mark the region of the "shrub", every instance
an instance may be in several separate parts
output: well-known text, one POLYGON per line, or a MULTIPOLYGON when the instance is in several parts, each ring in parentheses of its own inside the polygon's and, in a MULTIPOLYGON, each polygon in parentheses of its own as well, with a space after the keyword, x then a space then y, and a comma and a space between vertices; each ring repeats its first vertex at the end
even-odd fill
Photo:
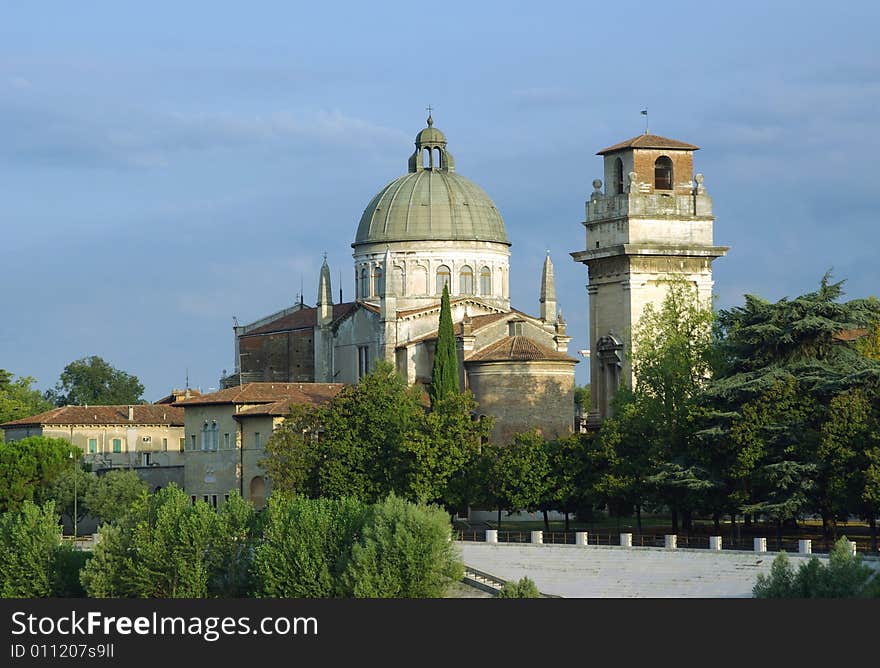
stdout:
POLYGON ((341 586, 341 575, 347 564, 352 545, 364 522, 365 506, 359 502, 351 499, 309 499, 302 497, 285 498, 270 497, 262 540, 256 549, 254 564, 257 582, 256 595, 267 597, 286 597, 325 598, 346 595, 341 586))
POLYGON ((541 598, 541 594, 536 585, 529 577, 523 577, 517 582, 508 581, 497 594, 497 598, 541 598))
POLYGON ((848 539, 844 536, 835 545, 830 553, 827 565, 823 565, 818 558, 814 557, 802 564, 795 573, 786 554, 782 552, 775 558, 769 576, 759 575, 752 594, 757 598, 848 598, 868 596, 876 596, 880 590, 877 578, 873 569, 863 564, 860 556, 852 554, 848 539))
POLYGON ((451 528, 448 515, 438 507, 413 504, 391 494, 386 500, 370 507, 361 538, 352 548, 351 558, 343 575, 343 590, 354 597, 377 598, 425 598, 442 597, 451 581, 460 580, 463 575, 463 566, 451 538, 451 528))
POLYGON ((61 529, 53 501, 39 506, 26 499, 18 510, 0 514, 0 597, 26 598, 70 595, 69 580, 72 576, 71 569, 75 568, 68 555, 72 548, 61 548, 61 529))

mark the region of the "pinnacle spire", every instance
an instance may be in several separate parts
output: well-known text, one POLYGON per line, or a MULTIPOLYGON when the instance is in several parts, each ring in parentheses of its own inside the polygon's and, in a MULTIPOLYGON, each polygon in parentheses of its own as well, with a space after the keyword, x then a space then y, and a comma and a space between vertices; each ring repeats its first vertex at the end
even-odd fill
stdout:
POLYGON ((317 303, 318 306, 332 306, 333 302, 332 297, 331 279, 329 266, 327 262, 327 257, 325 252, 320 273, 317 303))
POLYGON ((554 272, 549 250, 545 259, 542 272, 540 300, 540 311, 541 319, 547 322, 552 322, 556 320, 556 298, 554 272))

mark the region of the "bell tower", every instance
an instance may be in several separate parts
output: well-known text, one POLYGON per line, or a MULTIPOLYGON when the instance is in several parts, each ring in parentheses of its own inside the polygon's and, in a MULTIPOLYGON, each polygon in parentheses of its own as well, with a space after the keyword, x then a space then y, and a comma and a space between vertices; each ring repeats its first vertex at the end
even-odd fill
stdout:
POLYGON ((671 277, 679 277, 693 284, 700 299, 710 304, 712 299, 712 261, 726 254, 728 247, 713 245, 713 223, 712 201, 705 188, 702 174, 693 175, 693 155, 698 146, 647 133, 598 151, 604 160, 604 192, 602 179, 593 180, 594 190, 586 204, 586 249, 572 254, 574 260, 587 265, 588 279, 590 363, 592 406, 587 420, 595 425, 612 414, 611 401, 621 383, 631 387, 634 380, 630 363, 631 333, 647 304, 661 305, 671 277))

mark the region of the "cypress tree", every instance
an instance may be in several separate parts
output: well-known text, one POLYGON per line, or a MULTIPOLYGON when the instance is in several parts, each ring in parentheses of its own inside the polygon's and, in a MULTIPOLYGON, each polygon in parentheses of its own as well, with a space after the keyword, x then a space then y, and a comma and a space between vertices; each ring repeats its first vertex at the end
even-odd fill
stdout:
POLYGON ((437 401, 459 391, 459 378, 458 359, 455 342, 448 288, 444 285, 441 301, 441 307, 438 331, 438 336, 432 372, 432 380, 429 392, 432 406, 436 405, 437 401))

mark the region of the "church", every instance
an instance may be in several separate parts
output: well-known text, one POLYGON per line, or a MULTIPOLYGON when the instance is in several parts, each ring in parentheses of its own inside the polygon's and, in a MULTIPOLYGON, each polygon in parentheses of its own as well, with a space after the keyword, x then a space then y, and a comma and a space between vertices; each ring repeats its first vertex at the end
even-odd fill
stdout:
POLYGON ((317 301, 313 308, 302 302, 234 330, 235 371, 222 379, 224 388, 252 382, 355 383, 381 359, 393 364, 409 384, 430 384, 443 288, 449 291, 460 369, 460 388, 474 393, 480 413, 495 417, 494 441, 502 443, 518 432, 537 429, 548 439, 574 431, 574 366, 579 362, 568 354, 569 337, 556 301, 552 261, 547 256, 540 279, 540 313, 535 317, 512 307, 509 298, 510 244, 502 217, 492 199, 480 186, 458 173, 445 136, 428 116, 427 126, 417 134, 406 173, 384 185, 365 207, 352 242, 356 300, 334 304, 330 268, 325 259, 320 271, 317 301))

